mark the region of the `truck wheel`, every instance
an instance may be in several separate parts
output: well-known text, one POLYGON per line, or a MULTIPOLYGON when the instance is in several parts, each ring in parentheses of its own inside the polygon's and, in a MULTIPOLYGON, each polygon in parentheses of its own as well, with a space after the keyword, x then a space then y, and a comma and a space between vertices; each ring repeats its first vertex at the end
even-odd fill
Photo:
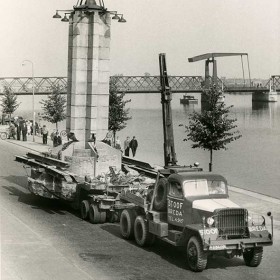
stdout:
POLYGON ((137 244, 143 247, 145 246, 149 246, 153 244, 155 240, 155 235, 149 233, 148 228, 148 223, 145 221, 143 216, 138 216, 135 221, 134 226, 134 233, 135 239, 137 244))
POLYGON ((244 251, 243 255, 243 259, 244 259, 246 265, 252 267, 256 267, 261 263, 263 255, 263 247, 258 247, 256 248, 248 249, 244 251))
POLYGON ((203 251, 203 246, 201 241, 199 237, 195 236, 193 236, 189 239, 187 247, 187 261, 190 269, 195 272, 199 272, 203 271, 206 267, 207 263, 207 253, 203 251))
POLYGON ((100 223, 105 223, 106 219, 106 211, 100 211, 100 223))
POLYGON ((134 224, 136 217, 136 212, 132 209, 124 209, 121 214, 120 221, 120 228, 122 236, 126 239, 132 239, 134 235, 134 224))
POLYGON ((81 218, 85 220, 88 218, 89 214, 89 207, 90 209, 89 202, 86 200, 84 200, 81 202, 80 209, 81 218))
POLYGON ((91 223, 96 224, 100 222, 101 215, 97 205, 95 204, 91 204, 89 208, 89 219, 91 223))
POLYGON ((159 211, 165 211, 167 207, 167 186, 168 182, 166 178, 161 178, 159 181, 157 189, 154 200, 154 208, 159 211))

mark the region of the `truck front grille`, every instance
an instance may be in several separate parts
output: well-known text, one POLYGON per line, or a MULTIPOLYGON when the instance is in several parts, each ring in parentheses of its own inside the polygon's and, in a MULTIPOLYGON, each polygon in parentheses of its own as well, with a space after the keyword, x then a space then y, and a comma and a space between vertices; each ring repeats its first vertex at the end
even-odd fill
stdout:
POLYGON ((215 218, 215 224, 219 231, 219 236, 226 239, 243 238, 249 237, 248 226, 247 228, 248 220, 248 213, 247 209, 237 208, 229 208, 225 209, 221 209, 217 210, 215 218))

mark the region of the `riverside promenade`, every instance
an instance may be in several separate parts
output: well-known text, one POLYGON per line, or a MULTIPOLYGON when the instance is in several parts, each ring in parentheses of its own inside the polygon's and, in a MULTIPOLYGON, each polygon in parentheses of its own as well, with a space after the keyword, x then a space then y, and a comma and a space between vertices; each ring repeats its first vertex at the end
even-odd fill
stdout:
MULTIPOLYGON (((266 216, 267 212, 271 212, 274 218, 274 225, 280 225, 280 200, 266 195, 254 192, 240 188, 236 186, 229 186, 229 191, 230 199, 239 205, 245 208, 256 213, 266 216)), ((6 140, 13 144, 18 145, 33 151, 41 153, 42 152, 46 152, 50 149, 52 149, 52 143, 51 139, 48 139, 48 144, 43 146, 42 142, 42 138, 38 136, 35 136, 35 142, 32 141, 31 137, 29 137, 28 141, 6 140)), ((265 185, 264 187, 264 193, 265 191, 265 185)))
MULTIPOLYGON (((14 162, 15 155, 23 155, 28 152, 46 152, 52 148, 52 141, 48 138, 48 145, 42 145, 42 137, 35 137, 35 143, 29 135, 27 142, 12 140, 0 140, 1 168, 0 175, 0 215, 1 255, 0 262, 1 272, 0 279, 11 280, 25 279, 30 280, 69 279, 130 280, 134 279, 145 280, 185 279, 214 280, 218 278, 225 278, 229 280, 242 279, 249 280, 253 278, 257 280, 270 279, 277 279, 280 272, 277 260, 280 250, 280 200, 248 191, 235 187, 229 187, 231 200, 250 211, 266 216, 267 211, 271 211, 274 217, 274 243, 272 247, 266 247, 262 264, 256 269, 245 266, 242 258, 234 258, 234 260, 226 260, 222 258, 210 260, 207 270, 199 274, 194 274, 186 268, 184 252, 175 249, 166 244, 158 243, 152 248, 146 249, 136 246, 133 242, 129 242, 121 237, 118 224, 98 224, 94 225, 80 219, 78 214, 74 212, 62 203, 52 200, 42 200, 38 197, 32 196, 26 188, 26 175, 20 163, 14 162)), ((270 219, 266 219, 270 229, 270 219)))

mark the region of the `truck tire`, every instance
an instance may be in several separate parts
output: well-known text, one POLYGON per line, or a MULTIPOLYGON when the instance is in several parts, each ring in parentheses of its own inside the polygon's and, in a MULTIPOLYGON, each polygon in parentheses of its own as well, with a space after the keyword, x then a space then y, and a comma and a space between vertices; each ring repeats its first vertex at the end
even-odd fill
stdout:
POLYGON ((81 203, 80 208, 80 214, 82 219, 86 220, 88 218, 89 214, 89 210, 90 206, 88 201, 87 200, 83 200, 81 203))
POLYGON ((102 210, 104 211, 100 211, 100 223, 105 223, 106 219, 106 211, 102 210))
POLYGON ((256 267, 261 263, 263 255, 263 247, 258 247, 256 248, 248 249, 244 251, 243 255, 243 259, 244 259, 246 265, 252 267, 256 267))
POLYGON ((100 222, 101 214, 99 210, 97 205, 95 204, 91 204, 89 208, 89 219, 91 223, 96 224, 100 222))
POLYGON ((167 205, 167 195, 168 187, 167 189, 168 182, 166 178, 161 178, 159 181, 155 196, 154 201, 154 208, 158 211, 166 211, 167 205))
POLYGON ((145 221, 143 216, 138 216, 135 221, 134 226, 134 236, 137 244, 142 247, 146 246, 150 246, 154 243, 155 239, 155 235, 151 234, 148 230, 148 225, 147 221, 145 221))
POLYGON ((187 261, 190 269, 195 272, 199 272, 203 271, 206 267, 207 263, 207 253, 203 251, 203 247, 202 242, 200 238, 196 236, 192 236, 189 240, 188 242, 187 249, 187 261))
POLYGON ((136 217, 136 212, 132 209, 124 209, 121 214, 120 221, 120 228, 122 236, 126 239, 132 239, 134 236, 134 224, 136 217))

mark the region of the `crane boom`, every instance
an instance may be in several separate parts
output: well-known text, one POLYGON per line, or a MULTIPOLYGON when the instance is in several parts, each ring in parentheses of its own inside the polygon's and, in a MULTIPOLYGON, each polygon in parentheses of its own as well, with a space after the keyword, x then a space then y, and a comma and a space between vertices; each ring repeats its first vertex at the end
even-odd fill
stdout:
POLYGON ((162 52, 159 56, 160 75, 161 93, 162 113, 163 121, 164 143, 164 161, 165 167, 172 166, 176 165, 177 161, 175 150, 174 139, 173 129, 172 114, 171 106, 172 94, 170 88, 168 79, 166 63, 165 54, 162 52))

